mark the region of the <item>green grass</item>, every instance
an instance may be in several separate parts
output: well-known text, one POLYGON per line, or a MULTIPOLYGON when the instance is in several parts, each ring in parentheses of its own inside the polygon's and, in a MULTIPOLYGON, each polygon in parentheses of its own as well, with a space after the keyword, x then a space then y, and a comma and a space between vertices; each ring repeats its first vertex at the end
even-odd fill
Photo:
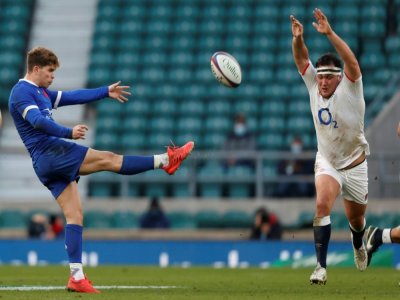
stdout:
MULTIPOLYGON (((43 291, 0 291, 0 299, 103 299, 111 300, 116 299, 212 299, 315 299, 323 300, 328 299, 396 299, 400 296, 399 272, 391 268, 371 268, 364 272, 359 272, 353 268, 328 268, 328 283, 324 286, 318 286, 310 285, 308 279, 312 270, 308 268, 300 269, 277 268, 265 269, 254 268, 244 269, 219 269, 194 267, 186 269, 179 268, 135 267, 102 266, 95 268, 84 268, 86 272, 95 285, 166 286, 179 286, 174 289, 116 289, 104 290, 99 295, 71 293, 63 290, 43 291)), ((63 286, 67 283, 68 275, 68 268, 60 266, 32 267, 22 267, 0 266, 0 286, 63 286)))

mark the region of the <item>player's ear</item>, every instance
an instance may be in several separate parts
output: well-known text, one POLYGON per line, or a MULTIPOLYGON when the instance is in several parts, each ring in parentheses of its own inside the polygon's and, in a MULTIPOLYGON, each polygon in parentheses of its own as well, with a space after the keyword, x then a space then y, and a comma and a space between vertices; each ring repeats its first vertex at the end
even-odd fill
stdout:
POLYGON ((340 75, 338 75, 338 81, 341 82, 342 78, 342 76, 340 75))
POLYGON ((32 70, 35 74, 36 73, 39 71, 40 67, 37 65, 35 65, 32 70))

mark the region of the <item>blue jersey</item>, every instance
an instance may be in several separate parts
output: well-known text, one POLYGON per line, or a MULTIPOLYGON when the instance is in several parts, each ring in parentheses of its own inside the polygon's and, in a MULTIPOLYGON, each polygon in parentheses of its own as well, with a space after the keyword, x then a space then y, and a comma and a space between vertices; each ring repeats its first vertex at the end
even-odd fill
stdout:
POLYGON ((60 125, 55 122, 52 117, 52 109, 67 105, 82 104, 97 100, 108 96, 108 86, 95 89, 84 89, 66 92, 58 91, 52 91, 38 86, 34 83, 25 79, 21 79, 12 89, 9 100, 9 110, 21 139, 32 157, 33 161, 46 150, 47 146, 55 140, 62 138, 72 138, 72 129, 60 125))
POLYGON ((38 86, 34 83, 25 79, 21 79, 12 89, 9 100, 9 110, 19 134, 21 138, 32 158, 33 167, 39 179, 51 192, 56 199, 72 181, 78 181, 80 167, 86 155, 88 148, 78 144, 66 141, 62 138, 72 138, 72 129, 60 125, 55 122, 52 117, 52 109, 66 105, 82 104, 97 100, 108 96, 108 86, 95 89, 84 89, 66 92, 56 91, 52 91, 38 86))

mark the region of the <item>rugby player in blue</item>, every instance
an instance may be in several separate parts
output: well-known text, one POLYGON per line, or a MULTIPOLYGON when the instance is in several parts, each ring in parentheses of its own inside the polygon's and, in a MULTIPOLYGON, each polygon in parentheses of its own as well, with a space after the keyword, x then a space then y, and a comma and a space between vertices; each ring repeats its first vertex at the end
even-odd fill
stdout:
POLYGON ((69 139, 75 140, 84 139, 88 126, 81 124, 68 128, 56 123, 52 117, 52 109, 69 105, 83 104, 109 97, 125 103, 129 95, 128 86, 121 86, 119 81, 111 85, 93 89, 83 89, 65 92, 48 90, 54 79, 54 73, 59 66, 58 58, 52 51, 43 47, 37 47, 27 53, 27 73, 12 89, 9 100, 9 110, 19 134, 32 159, 33 167, 40 181, 49 189, 61 208, 66 219, 65 247, 69 258, 71 275, 67 287, 71 291, 90 293, 99 293, 83 273, 82 262, 82 247, 83 213, 77 185, 80 175, 86 175, 101 171, 109 171, 126 175, 131 175, 154 169, 161 168, 171 175, 177 170, 182 162, 190 153, 195 145, 190 141, 181 147, 167 147, 167 153, 151 156, 124 156, 106 151, 100 151, 64 140, 69 139))

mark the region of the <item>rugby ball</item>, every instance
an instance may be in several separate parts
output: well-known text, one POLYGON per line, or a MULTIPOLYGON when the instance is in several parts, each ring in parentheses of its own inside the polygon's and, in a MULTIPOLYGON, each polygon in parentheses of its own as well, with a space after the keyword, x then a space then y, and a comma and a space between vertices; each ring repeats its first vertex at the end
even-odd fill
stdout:
POLYGON ((231 88, 235 88, 239 86, 242 79, 241 68, 238 62, 233 56, 226 52, 219 51, 213 54, 211 58, 211 70, 216 79, 222 84, 226 86, 231 88))

